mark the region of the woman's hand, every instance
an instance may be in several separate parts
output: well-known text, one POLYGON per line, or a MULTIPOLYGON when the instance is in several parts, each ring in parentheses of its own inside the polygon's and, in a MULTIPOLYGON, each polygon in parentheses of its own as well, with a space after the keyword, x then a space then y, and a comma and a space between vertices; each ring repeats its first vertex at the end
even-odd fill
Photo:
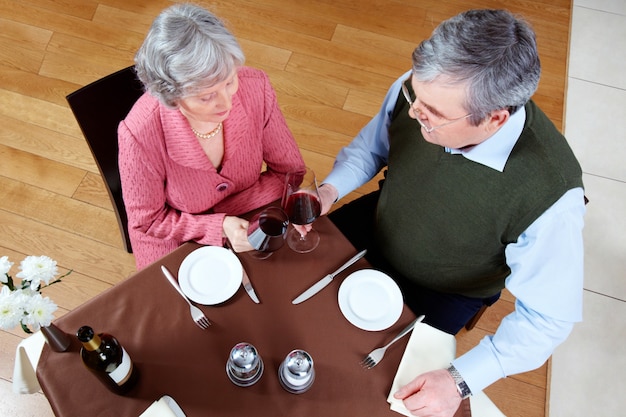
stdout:
POLYGON ((223 234, 228 240, 232 248, 235 252, 246 252, 254 249, 253 248, 248 241, 247 236, 248 221, 234 216, 225 216, 223 223, 223 234))

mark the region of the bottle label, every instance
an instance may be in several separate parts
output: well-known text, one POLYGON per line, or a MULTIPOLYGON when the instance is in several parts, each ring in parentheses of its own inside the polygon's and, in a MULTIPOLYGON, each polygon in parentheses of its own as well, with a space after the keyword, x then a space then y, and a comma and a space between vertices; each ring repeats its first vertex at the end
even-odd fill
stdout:
POLYGON ((133 368, 133 364, 131 359, 127 352, 122 348, 123 353, 122 356, 122 361, 115 370, 108 374, 117 385, 121 386, 126 383, 132 374, 133 368))

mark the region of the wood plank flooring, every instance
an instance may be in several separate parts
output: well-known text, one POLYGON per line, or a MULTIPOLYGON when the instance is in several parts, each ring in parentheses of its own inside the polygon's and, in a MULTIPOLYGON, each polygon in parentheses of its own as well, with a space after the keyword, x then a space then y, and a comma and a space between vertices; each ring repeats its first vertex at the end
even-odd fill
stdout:
MULTIPOLYGON (((0 0, 0 245, 0 253, 17 263, 28 254, 45 254, 58 261, 61 270, 74 269, 74 273, 46 292, 60 306, 58 317, 134 273, 134 258, 124 251, 112 208, 95 164, 64 97, 80 87, 132 63, 133 57, 156 14, 174 2, 163 0, 0 0)), ((468 8, 505 8, 525 16, 536 29, 543 68, 542 80, 535 99, 557 125, 562 129, 571 7, 571 0, 516 0, 504 1, 436 0, 218 0, 201 3, 223 18, 242 44, 249 65, 264 69, 270 75, 283 111, 308 164, 323 178, 330 170, 335 156, 376 112, 390 83, 410 66, 411 51, 442 20, 468 8)), ((548 364, 538 370, 501 380, 485 391, 508 417, 537 417, 546 415, 548 364)), ((15 331, 0 331, 0 415, 51 417, 52 413, 42 393, 21 397, 10 392, 15 348, 25 334, 15 331)), ((459 354, 467 350, 496 328, 500 319, 512 310, 514 299, 505 293, 502 300, 488 310, 474 330, 459 334, 459 354)), ((376 188, 374 180, 344 199, 344 203, 376 188)))

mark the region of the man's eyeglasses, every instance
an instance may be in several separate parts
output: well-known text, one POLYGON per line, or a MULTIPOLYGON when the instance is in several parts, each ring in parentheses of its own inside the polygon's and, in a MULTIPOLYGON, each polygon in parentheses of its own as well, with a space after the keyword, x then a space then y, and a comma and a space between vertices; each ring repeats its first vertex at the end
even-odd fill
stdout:
POLYGON ((425 122, 421 120, 420 116, 423 112, 415 107, 414 106, 414 102, 411 98, 408 90, 405 84, 406 80, 401 85, 403 94, 408 103, 410 107, 415 113, 416 118, 415 119, 426 132, 429 133, 433 132, 435 130, 454 123, 458 121, 462 120, 471 116, 471 114, 466 115, 458 118, 452 119, 447 119, 444 117, 439 117, 448 121, 443 123, 436 126, 428 126, 425 122))

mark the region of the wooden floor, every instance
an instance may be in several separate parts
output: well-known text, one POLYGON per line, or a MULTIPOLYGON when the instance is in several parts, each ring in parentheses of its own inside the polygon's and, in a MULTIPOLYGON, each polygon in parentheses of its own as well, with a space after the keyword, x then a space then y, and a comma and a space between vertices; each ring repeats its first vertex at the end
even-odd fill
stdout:
MULTIPOLYGON (((95 163, 63 97, 80 87, 132 63, 133 57, 154 17, 172 2, 164 0, 0 0, 0 217, 1 255, 6 255, 17 264, 24 256, 45 254, 58 261, 61 270, 74 269, 74 274, 46 292, 60 307, 59 316, 129 276, 134 270, 133 256, 125 253, 112 209, 95 163)), ((270 75, 283 111, 309 165, 323 178, 330 170, 335 155, 376 112, 390 83, 411 66, 410 54, 418 42, 429 35, 436 23, 465 9, 481 7, 504 8, 523 14, 536 28, 543 67, 542 80, 535 99, 557 125, 562 128, 571 4, 570 0, 451 1, 433 0, 220 0, 202 3, 226 20, 247 54, 247 64, 264 69, 270 75)), ((545 415, 548 365, 536 371, 501 380, 485 391, 507 416, 539 417, 545 415)), ((10 393, 15 347, 25 335, 18 331, 0 333, 0 415, 47 417, 52 414, 43 395, 19 396, 10 393)), ((476 329, 459 335, 459 354, 467 350, 495 328, 501 318, 512 310, 512 297, 507 294, 483 316, 476 329)), ((375 188, 373 183, 347 197, 346 201, 375 188)))

